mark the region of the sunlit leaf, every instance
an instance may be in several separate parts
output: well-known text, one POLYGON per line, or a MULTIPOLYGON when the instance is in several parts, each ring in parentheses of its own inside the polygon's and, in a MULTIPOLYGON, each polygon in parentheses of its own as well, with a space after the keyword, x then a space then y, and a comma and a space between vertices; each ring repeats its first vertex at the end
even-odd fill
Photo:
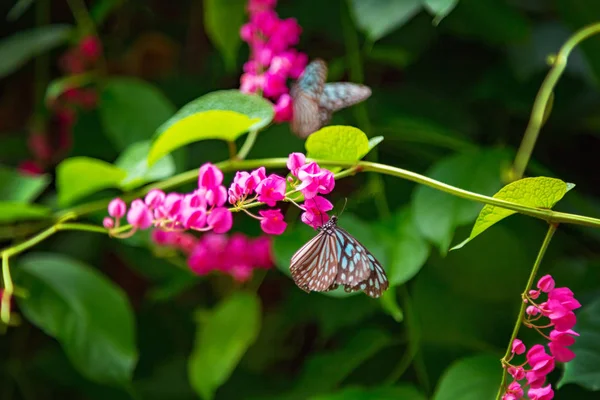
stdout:
POLYGON ((103 87, 99 109, 101 120, 108 137, 118 150, 122 150, 134 143, 152 138, 157 128, 175 113, 175 108, 170 101, 153 85, 140 79, 115 77, 108 80, 103 87))
POLYGON ((172 157, 169 153, 150 167, 147 160, 151 145, 151 141, 144 141, 132 144, 128 148, 124 150, 115 162, 115 166, 127 171, 127 175, 120 184, 121 188, 128 190, 149 182, 160 180, 172 176, 175 172, 175 164, 172 157))
POLYGON ((19 305, 26 318, 50 335, 58 340, 70 360, 80 373, 92 381, 110 385, 126 385, 130 382, 138 357, 135 342, 135 328, 133 311, 123 291, 94 269, 78 261, 62 255, 47 253, 33 253, 21 258, 19 268, 19 283, 29 291, 29 297, 19 300, 19 305))
POLYGON ((246 115, 231 111, 214 110, 197 113, 181 120, 162 133, 155 141, 152 146, 148 158, 148 162, 151 166, 160 159, 174 150, 191 143, 203 140, 212 139, 219 139, 227 141, 233 141, 238 137, 247 132, 252 125, 256 123, 257 119, 251 119, 246 115))
MULTIPOLYGON (((504 187, 492 197, 504 200, 535 208, 551 209, 574 185, 566 183, 559 179, 544 177, 536 177, 522 179, 511 183, 504 187)), ((507 217, 516 213, 516 211, 506 209, 491 205, 485 205, 481 211, 477 219, 470 235, 466 240, 452 248, 452 250, 461 248, 471 240, 494 224, 507 217)))
POLYGON ((565 364, 564 374, 558 385, 559 388, 568 383, 575 383, 589 390, 596 391, 600 391, 600 300, 596 300, 583 308, 578 314, 578 320, 574 330, 580 334, 575 343, 570 349, 577 355, 572 361, 565 364))
POLYGON ((127 175, 127 171, 103 161, 87 157, 73 157, 65 160, 58 165, 57 170, 57 180, 58 202, 62 205, 67 205, 81 198, 107 188, 118 188, 127 175))
POLYGON ((43 192, 50 182, 50 177, 46 174, 34 176, 0 165, 0 201, 5 202, 22 202, 26 203, 32 201, 43 192))
POLYGON ((230 71, 235 70, 237 54, 241 43, 240 33, 240 29, 246 18, 246 14, 245 9, 247 0, 204 0, 204 14, 205 28, 210 39, 219 50, 224 58, 226 67, 230 71))
POLYGON ((370 151, 381 143, 384 139, 384 137, 382 136, 377 136, 369 139, 368 144, 368 151, 370 151))
MULTIPOLYGON (((248 130, 260 130, 269 124, 274 116, 273 105, 267 100, 257 95, 244 94, 238 90, 222 90, 209 93, 198 98, 190 102, 183 107, 171 118, 158 129, 157 135, 162 134, 190 116, 207 111, 221 110, 222 111, 232 111, 246 116, 254 121, 248 130)), ((197 126, 198 130, 203 127, 197 126)))
POLYGON ((0 78, 12 73, 34 57, 45 52, 49 51, 67 41, 72 31, 72 27, 68 25, 48 25, 18 32, 11 36, 5 38, 0 41, 0 78))
POLYGON ((478 355, 457 361, 446 370, 439 383, 436 391, 433 400, 495 400, 500 383, 502 371, 498 357, 487 355, 478 355))
POLYGON ((359 28, 365 32, 373 42, 387 35, 404 24, 420 11, 423 5, 423 0, 351 0, 350 3, 352 7, 354 17, 359 28))
MULTIPOLYGON (((413 200, 413 214, 416 224, 423 235, 438 246, 442 253, 446 253, 456 228, 474 221, 480 208, 479 204, 420 185, 415 190, 413 200)), ((485 150, 455 155, 438 162, 425 174, 429 177, 460 188, 483 194, 490 195, 496 192, 501 186, 501 170, 502 162, 509 159, 507 153, 501 150, 485 150)))
POLYGON ((360 129, 349 126, 343 126, 328 126, 321 129, 310 135, 305 143, 308 157, 316 159, 323 159, 339 161, 357 161, 366 155, 371 148, 368 137, 360 129))
POLYGON ((237 292, 221 303, 199 321, 194 349, 190 357, 188 365, 188 372, 191 385, 199 396, 204 399, 213 399, 216 391, 229 377, 250 345, 255 341, 260 329, 260 301, 255 294, 247 292, 237 292))
POLYGON ((29 204, 18 202, 0 202, 0 222, 10 222, 22 220, 37 219, 42 219, 51 216, 51 209, 47 208, 47 207, 35 204, 29 204))

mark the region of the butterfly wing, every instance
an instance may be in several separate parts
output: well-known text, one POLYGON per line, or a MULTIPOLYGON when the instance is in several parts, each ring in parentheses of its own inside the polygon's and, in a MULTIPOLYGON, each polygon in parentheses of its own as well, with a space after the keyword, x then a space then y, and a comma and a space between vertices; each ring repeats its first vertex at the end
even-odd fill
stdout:
POLYGON ((339 82, 337 83, 329 83, 325 84, 319 100, 319 106, 323 109, 327 110, 331 113, 366 100, 371 94, 371 90, 368 86, 346 82, 339 82))
POLYGON ((345 286, 345 292, 352 292, 361 290, 371 297, 376 298, 380 297, 383 293, 390 286, 385 272, 381 265, 373 255, 369 251, 365 249, 368 258, 370 262, 370 275, 366 280, 355 286, 345 286))
POLYGON ((336 239, 336 252, 338 263, 338 270, 335 283, 353 287, 366 280, 371 275, 370 262, 368 255, 369 253, 363 245, 346 231, 336 226, 334 232, 336 239))
POLYGON ((311 62, 297 81, 292 88, 291 93, 293 100, 293 118, 291 126, 294 133, 303 138, 307 137, 312 133, 319 129, 322 125, 321 121, 319 100, 322 96, 327 75, 327 64, 322 60, 318 59, 311 62))
POLYGON ((336 241, 334 236, 322 231, 314 238, 306 244, 292 257, 290 269, 293 279, 300 288, 306 291, 327 291, 332 289, 337 273, 338 267, 338 263, 336 251, 336 241))

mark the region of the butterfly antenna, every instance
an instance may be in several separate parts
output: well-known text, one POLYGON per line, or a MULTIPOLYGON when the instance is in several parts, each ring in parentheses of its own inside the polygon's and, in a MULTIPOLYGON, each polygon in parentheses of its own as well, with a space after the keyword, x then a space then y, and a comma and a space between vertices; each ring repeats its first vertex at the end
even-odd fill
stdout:
POLYGON ((347 203, 347 197, 345 197, 345 200, 344 205, 339 215, 337 216, 340 217, 342 215, 346 207, 347 203))

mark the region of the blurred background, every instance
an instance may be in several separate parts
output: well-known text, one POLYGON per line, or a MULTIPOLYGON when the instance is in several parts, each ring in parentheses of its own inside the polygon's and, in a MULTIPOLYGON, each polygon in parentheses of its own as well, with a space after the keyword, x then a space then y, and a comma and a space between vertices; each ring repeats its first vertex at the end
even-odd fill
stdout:
MULTIPOLYGON (((24 266, 46 251, 99 272, 126 300, 135 325, 131 356, 120 358, 96 350, 95 344, 121 334, 124 317, 94 288, 87 309, 60 292, 79 285, 77 280, 47 286, 19 273, 19 258, 12 261, 16 282, 23 282, 36 300, 18 326, 9 328, 0 341, 0 400, 33 399, 492 399, 500 382, 500 363, 516 319, 521 293, 546 231, 545 222, 518 215, 501 222, 458 251, 447 250, 467 237, 481 206, 392 177, 363 174, 338 181, 331 197, 338 213, 348 199, 340 224, 359 239, 382 261, 393 287, 382 301, 358 295, 303 293, 287 275, 291 255, 315 233, 299 222, 298 212, 290 208, 285 216, 290 226, 284 235, 269 240, 262 266, 245 275, 216 272, 200 277, 189 269, 197 236, 175 245, 141 234, 124 241, 90 233, 59 233, 23 257, 24 266), (223 303, 237 293, 258 293, 250 300, 237 298, 241 305, 223 303), (110 376, 123 369, 132 375, 125 381, 110 376), (257 316, 244 306, 257 303, 257 316)), ((385 136, 370 159, 416 172, 465 189, 492 196, 507 182, 507 173, 523 135, 537 91, 549 68, 547 60, 577 29, 600 20, 600 3, 596 0, 457 0, 444 16, 430 10, 422 0, 279 0, 276 9, 281 18, 295 18, 302 29, 298 50, 329 63, 328 81, 355 81, 372 87, 373 95, 366 102, 336 113, 331 124, 359 126, 368 136, 385 136)), ((214 90, 237 89, 249 49, 236 35, 246 18, 243 0, 71 0, 3 0, 0 11, 0 201, 35 202, 56 208, 55 167, 66 157, 87 156, 113 163, 131 143, 151 139, 157 127, 186 103, 214 90), (221 6, 228 18, 210 19, 221 6)), ((526 176, 552 176, 576 184, 555 209, 595 217, 600 216, 595 150, 600 144, 600 36, 589 39, 574 51, 555 92, 552 112, 539 137, 526 176)), ((573 225, 560 227, 542 265, 541 274, 552 273, 559 286, 569 286, 583 305, 580 316, 581 352, 565 372, 561 365, 549 378, 561 384, 555 399, 598 399, 600 347, 583 339, 599 335, 600 231, 573 225)), ((304 143, 284 124, 273 124, 261 133, 248 158, 286 157, 292 151, 304 152, 304 143)), ((202 141, 175 152, 172 174, 229 158, 227 145, 218 141, 202 141)), ((44 228, 36 221, 2 221, 0 237, 7 246, 44 228)), ((261 237, 259 224, 242 214, 235 217, 234 229, 246 242, 261 237)), ((108 190, 81 200, 81 204, 120 193, 108 190)), ((541 337, 526 331, 519 337, 531 345, 541 337)), ((100 222, 105 212, 90 215, 89 221, 100 222)))

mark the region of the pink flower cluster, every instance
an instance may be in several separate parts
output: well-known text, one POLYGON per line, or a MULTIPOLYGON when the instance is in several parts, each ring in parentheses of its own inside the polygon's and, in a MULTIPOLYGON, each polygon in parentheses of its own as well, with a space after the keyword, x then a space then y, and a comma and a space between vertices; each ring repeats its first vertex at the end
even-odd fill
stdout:
POLYGON ((287 226, 280 209, 271 208, 259 211, 258 216, 247 210, 258 202, 273 207, 280 201, 286 200, 296 205, 303 210, 302 221, 316 228, 326 222, 329 218, 326 213, 332 209, 333 205, 319 194, 329 194, 336 185, 332 171, 320 168, 316 162, 308 162, 302 153, 291 153, 288 159, 287 165, 290 171, 288 179, 276 174, 266 175, 266 169, 262 167, 250 172, 238 170, 228 190, 223 185, 223 172, 213 164, 207 163, 200 167, 198 177, 198 187, 191 193, 166 193, 154 188, 142 199, 134 199, 129 208, 124 201, 118 198, 112 200, 108 206, 108 215, 103 222, 104 227, 114 233, 119 228, 121 219, 125 217, 133 229, 124 235, 114 234, 120 237, 128 237, 137 231, 155 227, 163 230, 180 232, 190 230, 205 232, 224 233, 232 228, 233 220, 232 211, 242 211, 260 221, 260 226, 265 233, 277 235, 282 234, 287 226), (304 196, 304 203, 300 206, 301 197, 289 197, 299 192, 304 196), (232 210, 224 206, 227 200, 233 205, 232 210))
POLYGON ((249 0, 248 7, 250 21, 241 28, 240 35, 243 40, 249 44, 251 52, 249 61, 244 64, 244 72, 241 77, 241 85, 240 90, 245 93, 261 93, 274 102, 275 122, 291 121, 293 116, 292 99, 290 95, 287 83, 287 79, 297 79, 302 73, 308 62, 307 55, 296 51, 291 47, 298 44, 301 32, 301 28, 294 18, 280 19, 274 10, 277 0, 249 0))
POLYGON ((108 229, 118 228, 120 220, 126 215, 127 221, 135 230, 144 230, 154 226, 166 230, 186 230, 207 231, 211 230, 217 233, 225 233, 231 229, 233 221, 231 210, 223 206, 227 199, 227 193, 223 184, 223 173, 214 164, 206 163, 199 169, 198 188, 191 193, 184 194, 178 193, 172 193, 166 194, 162 191, 157 189, 152 190, 142 199, 135 199, 128 210, 124 201, 118 198, 111 201, 108 206, 108 212, 110 216, 105 218, 103 225, 108 229))
POLYGON ((240 233, 236 233, 230 236, 209 233, 202 236, 195 246, 188 259, 188 264, 193 272, 199 275, 205 275, 217 271, 231 275, 237 282, 244 282, 251 278, 253 270, 257 268, 270 268, 274 265, 271 247, 272 247, 271 239, 266 236, 251 239, 240 233))
POLYGON ((198 275, 206 275, 214 271, 219 271, 230 275, 239 282, 244 282, 250 278, 254 269, 259 268, 270 268, 274 265, 272 251, 272 240, 267 236, 263 236, 253 239, 239 233, 229 236, 222 234, 207 233, 199 239, 189 233, 173 231, 166 231, 159 229, 153 229, 151 236, 153 242, 159 246, 172 248, 180 251, 188 256, 187 262, 191 270, 198 275))
MULTIPOLYGON (((572 291, 565 287, 555 288, 555 282, 549 274, 539 280, 537 284, 537 290, 530 290, 526 301, 532 304, 526 308, 527 319, 523 322, 525 326, 536 329, 548 341, 549 355, 543 345, 537 344, 531 347, 526 355, 526 362, 521 365, 514 365, 507 363, 506 367, 513 380, 501 400, 517 400, 523 398, 524 394, 522 384, 518 382, 524 380, 529 387, 527 394, 530 400, 550 400, 555 396, 550 384, 545 385, 547 375, 555 368, 555 362, 569 362, 576 356, 568 347, 572 345, 579 334, 572 329, 576 322, 576 317, 573 311, 582 305, 575 299, 572 291), (547 300, 538 304, 534 301, 543 293, 547 295, 547 300), (538 322, 543 317, 550 321, 539 326, 538 322), (553 328, 548 335, 544 334, 541 330, 547 328, 553 328), (526 369, 527 364, 530 368, 526 369)), ((512 344, 512 357, 523 354, 527 349, 521 340, 515 339, 512 344)))
MULTIPOLYGON (((29 134, 28 143, 29 149, 34 159, 22 162, 18 169, 30 174, 40 174, 51 165, 63 158, 72 145, 72 130, 77 118, 77 109, 91 110, 96 107, 98 99, 96 90, 92 88, 86 88, 72 87, 65 90, 58 98, 50 99, 48 106, 52 113, 50 120, 43 124, 36 125, 29 134)), ((68 50, 62 57, 59 63, 62 70, 67 76, 80 74, 94 69, 102 53, 102 45, 96 36, 86 36, 76 46, 68 50)))

